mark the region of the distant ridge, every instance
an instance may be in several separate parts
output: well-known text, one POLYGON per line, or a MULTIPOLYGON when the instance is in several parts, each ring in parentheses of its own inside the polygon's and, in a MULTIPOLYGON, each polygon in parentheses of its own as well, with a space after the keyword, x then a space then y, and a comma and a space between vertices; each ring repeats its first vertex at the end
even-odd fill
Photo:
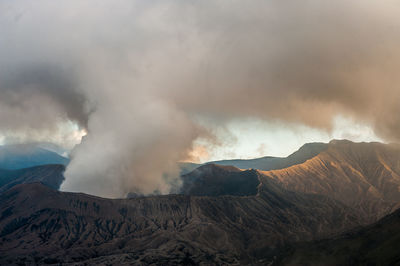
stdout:
POLYGON ((287 157, 274 157, 268 156, 260 158, 243 160, 228 160, 214 161, 209 163, 221 165, 231 165, 243 169, 255 169, 267 171, 268 170, 272 170, 286 168, 293 165, 303 163, 307 160, 317 155, 328 147, 328 144, 324 143, 309 143, 303 145, 299 150, 293 153, 287 157))
POLYGON ((69 163, 69 159, 62 156, 55 152, 42 148, 37 144, 14 144, 10 145, 6 145, 0 146, 0 169, 14 170, 19 169, 27 168, 41 165, 56 164, 66 165, 69 163))
POLYGON ((206 164, 183 176, 182 195, 146 196, 135 195, 130 199, 106 199, 80 193, 70 193, 53 190, 38 183, 16 185, 0 194, 0 254, 5 254, 0 260, 0 264, 56 264, 67 263, 111 265, 133 264, 138 265, 158 264, 169 265, 196 265, 202 263, 212 265, 310 265, 370 265, 397 265, 400 260, 398 253, 399 228, 400 184, 400 146, 377 143, 355 143, 344 140, 335 140, 321 146, 305 145, 296 153, 290 156, 292 165, 285 168, 266 171, 213 164, 206 164), (394 213, 373 226, 367 226, 390 213, 394 213), (319 257, 321 248, 329 252, 319 257))
POLYGON ((293 165, 303 163, 307 160, 317 155, 328 147, 328 144, 316 142, 317 143, 311 143, 305 144, 297 151, 293 153, 287 157, 277 157, 267 156, 259 158, 253 159, 242 159, 224 160, 208 162, 203 164, 187 163, 180 163, 180 166, 182 174, 186 174, 193 170, 202 165, 211 164, 223 165, 228 166, 233 166, 242 169, 256 169, 266 171, 286 168, 293 165))

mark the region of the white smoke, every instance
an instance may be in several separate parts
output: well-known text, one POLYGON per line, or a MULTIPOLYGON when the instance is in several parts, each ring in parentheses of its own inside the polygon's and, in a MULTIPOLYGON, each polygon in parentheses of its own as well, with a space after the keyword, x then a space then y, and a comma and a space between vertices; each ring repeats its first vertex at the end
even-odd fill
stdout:
POLYGON ((396 73, 400 66, 400 31, 399 4, 395 1, 324 1, 311 0, 295 3, 275 0, 265 1, 121 1, 63 1, 39 0, 34 2, 16 1, 0 1, 0 133, 8 135, 18 134, 34 138, 41 133, 48 139, 58 130, 60 123, 76 122, 87 134, 82 144, 74 150, 62 189, 112 197, 124 196, 129 192, 152 193, 167 193, 179 180, 175 163, 191 152, 193 141, 200 137, 213 138, 212 129, 201 127, 195 118, 202 117, 214 120, 214 125, 223 127, 231 118, 251 117, 301 123, 330 130, 333 118, 339 114, 362 120, 374 126, 377 133, 387 140, 400 140, 399 94, 400 76, 396 73))

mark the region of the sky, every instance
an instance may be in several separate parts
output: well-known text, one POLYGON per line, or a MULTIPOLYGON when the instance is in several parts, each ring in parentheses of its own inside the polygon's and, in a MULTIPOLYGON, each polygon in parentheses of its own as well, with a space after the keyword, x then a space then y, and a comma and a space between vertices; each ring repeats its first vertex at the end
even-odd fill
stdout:
POLYGON ((344 1, 312 0, 292 2, 274 0, 245 2, 237 0, 172 1, 150 0, 51 1, 0 0, 0 140, 4 143, 52 141, 71 149, 71 162, 66 170, 62 190, 83 192, 106 197, 122 197, 130 192, 149 194, 156 192, 167 193, 179 182, 178 161, 202 161, 226 158, 249 158, 265 155, 286 156, 307 142, 328 141, 333 138, 345 138, 358 141, 400 142, 400 77, 397 72, 400 67, 400 3, 394 0, 382 1, 364 0, 344 1))
MULTIPOLYGON (((200 163, 211 161, 230 159, 249 159, 267 156, 285 157, 297 150, 305 143, 318 142, 322 142, 327 143, 333 139, 347 139, 356 142, 386 142, 378 137, 370 126, 363 124, 359 124, 352 120, 339 116, 334 119, 334 126, 331 132, 318 129, 299 124, 285 124, 276 121, 274 122, 252 118, 235 120, 227 124, 226 128, 215 133, 217 137, 222 143, 214 146, 214 142, 203 138, 200 138, 194 141, 193 148, 186 157, 180 161, 200 163)), ((74 123, 69 122, 64 124, 60 124, 58 131, 53 133, 50 137, 43 135, 35 136, 33 140, 39 142, 52 142, 67 150, 67 152, 71 152, 75 146, 80 144, 83 138, 87 133, 85 130, 81 129, 74 123)), ((0 144, 29 142, 32 139, 26 139, 27 136, 0 136, 0 144)), ((69 156, 66 152, 63 156, 69 156)))
POLYGON ((227 140, 225 144, 215 146, 202 139, 195 141, 195 148, 187 161, 198 162, 202 163, 210 161, 229 159, 248 159, 266 156, 286 157, 298 149, 306 143, 317 142, 322 142, 327 143, 333 139, 347 139, 356 142, 386 142, 374 134, 373 130, 369 125, 357 123, 353 120, 338 116, 334 118, 334 125, 332 131, 326 131, 299 124, 283 124, 280 122, 274 122, 256 119, 248 119, 233 121, 227 125, 227 131, 218 133, 220 139, 227 140))

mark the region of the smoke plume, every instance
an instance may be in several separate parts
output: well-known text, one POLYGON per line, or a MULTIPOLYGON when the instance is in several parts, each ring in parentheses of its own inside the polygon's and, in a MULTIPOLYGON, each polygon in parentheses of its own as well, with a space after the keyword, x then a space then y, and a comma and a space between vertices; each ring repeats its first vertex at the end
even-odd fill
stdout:
POLYGON ((130 192, 145 193, 168 193, 171 188, 179 183, 176 162, 190 155, 194 140, 200 137, 213 139, 212 130, 198 123, 199 118, 214 119, 222 128, 230 119, 252 117, 299 123, 328 130, 332 127, 332 118, 338 114, 360 120, 371 125, 379 136, 389 141, 400 141, 400 76, 397 72, 400 67, 400 4, 393 0, 383 2, 368 0, 344 1, 312 0, 292 2, 274 0, 262 1, 128 1, 64 1, 39 0, 31 3, 19 0, 0 2, 0 133, 4 135, 23 134, 29 137, 44 134, 50 138, 61 123, 72 121, 88 133, 83 142, 74 149, 62 189, 83 192, 110 197, 120 197, 130 192))

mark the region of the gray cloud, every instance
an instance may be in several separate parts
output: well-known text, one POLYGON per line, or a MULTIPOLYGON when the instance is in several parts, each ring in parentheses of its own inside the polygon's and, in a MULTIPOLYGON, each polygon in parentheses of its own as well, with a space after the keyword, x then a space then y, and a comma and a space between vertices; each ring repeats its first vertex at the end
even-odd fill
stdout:
POLYGON ((79 123, 82 127, 86 127, 88 113, 85 109, 85 100, 83 95, 77 90, 73 74, 51 65, 43 66, 37 65, 23 69, 19 69, 6 71, 2 71, 0 78, 2 82, 1 87, 2 96, 0 102, 2 107, 1 120, 5 125, 7 129, 22 129, 27 127, 34 128, 46 128, 56 124, 57 119, 70 119, 79 123))
POLYGON ((195 139, 199 137, 213 138, 212 131, 199 125, 196 118, 201 117, 216 120, 215 124, 222 127, 231 119, 239 117, 254 117, 300 123, 329 130, 332 125, 332 118, 339 114, 361 120, 372 125, 380 136, 389 141, 398 141, 400 137, 400 93, 398 87, 400 80, 397 70, 400 66, 400 20, 398 16, 400 7, 397 1, 320 1, 312 0, 295 3, 279 1, 129 1, 36 1, 31 6, 24 1, 0 1, 0 117, 0 132, 12 132, 47 131, 62 121, 74 121, 89 132, 84 141, 74 150, 71 164, 68 168, 63 189, 113 197, 123 196, 129 192, 151 193, 155 191, 165 193, 177 182, 175 162, 187 156, 195 139))

